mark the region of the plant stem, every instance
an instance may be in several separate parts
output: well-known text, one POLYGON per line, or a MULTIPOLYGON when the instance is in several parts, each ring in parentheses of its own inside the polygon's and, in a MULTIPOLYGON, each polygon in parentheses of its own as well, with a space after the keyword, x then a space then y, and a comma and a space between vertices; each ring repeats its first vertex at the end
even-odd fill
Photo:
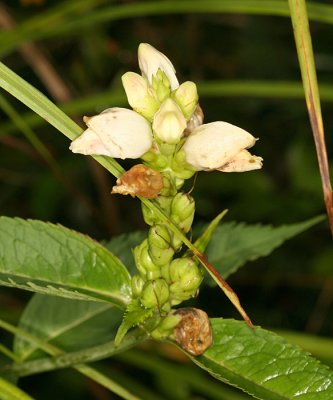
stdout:
POLYGON ((294 33, 298 57, 301 71, 306 102, 316 148, 323 189, 325 203, 330 227, 332 236, 333 236, 333 195, 330 177, 323 123, 320 101, 320 97, 317 78, 311 37, 305 0, 289 0, 289 5, 294 33))
MULTIPOLYGON (((96 370, 82 363, 70 365, 78 359, 74 359, 69 365, 79 372, 102 385, 119 396, 127 400, 139 400, 139 398, 135 396, 112 380, 96 370)), ((0 327, 18 336, 19 336, 32 343, 44 351, 52 356, 66 356, 65 352, 57 347, 38 338, 26 331, 16 327, 0 319, 0 327)), ((130 344, 124 339, 123 344, 117 348, 117 351, 122 351, 125 343, 126 349, 139 341, 134 335, 130 344)), ((52 359, 48 359, 54 368, 43 369, 48 370, 57 368, 56 364, 57 357, 52 359)), ((12 370, 19 369, 30 363, 25 363, 21 364, 18 364, 11 367, 12 370)), ((42 366, 46 359, 36 361, 35 360, 36 365, 38 361, 39 361, 42 366)), ((34 371, 38 373, 42 371, 34 371)), ((91 354, 91 348, 90 350, 90 356, 91 354)))

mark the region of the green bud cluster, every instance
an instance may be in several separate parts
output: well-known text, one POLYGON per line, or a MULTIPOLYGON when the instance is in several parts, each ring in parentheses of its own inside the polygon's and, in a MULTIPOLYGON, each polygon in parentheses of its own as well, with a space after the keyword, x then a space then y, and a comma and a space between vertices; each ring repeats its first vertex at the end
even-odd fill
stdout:
MULTIPOLYGON (((134 298, 139 298, 142 305, 147 308, 157 309, 160 312, 167 312, 174 306, 196 295, 199 286, 203 278, 202 272, 195 261, 190 257, 174 258, 176 252, 180 250, 182 244, 179 238, 147 208, 143 207, 145 220, 150 226, 147 238, 133 250, 135 260, 138 272, 132 279, 132 290, 134 298)), ((189 195, 179 191, 175 196, 160 196, 157 200, 172 222, 174 222, 185 234, 190 231, 195 211, 195 204, 193 198, 189 195)))

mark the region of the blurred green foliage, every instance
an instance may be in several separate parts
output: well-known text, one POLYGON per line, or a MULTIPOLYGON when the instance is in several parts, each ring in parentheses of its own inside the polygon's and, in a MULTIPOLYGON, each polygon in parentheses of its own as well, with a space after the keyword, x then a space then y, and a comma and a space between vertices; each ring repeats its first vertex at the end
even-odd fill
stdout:
MULTIPOLYGON (((141 1, 89 1, 23 0, 1 2, 0 15, 6 11, 17 24, 8 40, 8 32, 0 33, 0 43, 8 43, 2 60, 13 70, 65 109, 72 109, 69 115, 77 121, 82 121, 82 115, 92 115, 110 106, 127 105, 121 91, 121 75, 127 70, 138 71, 136 50, 139 42, 148 42, 169 56, 176 67, 179 81, 194 80, 203 90, 200 101, 205 114, 205 121, 224 120, 246 129, 260 139, 255 146, 255 154, 264 157, 264 170, 239 175, 216 173, 198 174, 193 193, 197 203, 197 222, 208 222, 226 207, 230 210, 225 219, 254 223, 259 222, 277 225, 305 220, 325 212, 314 146, 304 100, 301 93, 261 93, 261 82, 285 85, 287 89, 301 81, 290 20, 279 16, 238 13, 191 13, 191 1, 185 13, 141 16, 86 24, 77 30, 74 23, 81 18, 90 21, 96 13, 103 14, 103 9, 118 8, 128 5, 140 6, 141 1), (27 60, 22 53, 23 39, 17 40, 20 30, 25 40, 34 39, 38 50, 51 64, 67 89, 68 96, 64 105, 47 87, 34 67, 36 60, 27 60), (205 85, 212 81, 222 84, 222 89, 210 95, 205 85), (242 89, 242 81, 253 83, 249 90, 242 89), (227 94, 223 90, 223 84, 232 84, 227 94)), ((69 141, 43 121, 31 121, 31 127, 56 161, 58 172, 50 169, 36 149, 2 110, 0 115, 0 209, 2 215, 32 218, 59 223, 90 235, 100 241, 121 233, 146 228, 140 216, 140 205, 137 199, 109 195, 114 179, 93 161, 68 151, 69 141)), ((327 224, 323 223, 284 245, 267 258, 253 262, 229 280, 255 323, 267 327, 300 331, 330 336, 333 332, 333 301, 332 288, 333 249, 327 224)), ((38 398, 45 398, 50 379, 58 381, 56 399, 112 398, 93 384, 81 381, 74 372, 64 371, 51 376, 23 379, 23 386, 38 398), (84 394, 86 386, 90 395, 84 394)), ((333 85, 332 25, 312 21, 311 28, 320 85, 333 85)), ((217 289, 203 288, 198 299, 211 316, 238 316, 217 289)), ((1 289, 0 317, 15 322, 30 295, 13 290, 1 289)), ((329 160, 333 158, 333 127, 332 100, 322 103, 329 160)), ((30 113, 25 106, 4 93, 5 98, 28 123, 30 113)), ((109 367, 121 383, 128 365, 120 359, 109 367)), ((146 393, 144 398, 171 398, 155 373, 154 385, 159 388, 161 396, 146 393)), ((150 381, 152 371, 143 373, 129 363, 131 370, 141 374, 142 384, 150 381)), ((157 13, 166 1, 154 1, 157 13)), ((129 167, 130 162, 123 162, 124 168, 129 167)), ((235 393, 229 399, 238 398, 235 393)))

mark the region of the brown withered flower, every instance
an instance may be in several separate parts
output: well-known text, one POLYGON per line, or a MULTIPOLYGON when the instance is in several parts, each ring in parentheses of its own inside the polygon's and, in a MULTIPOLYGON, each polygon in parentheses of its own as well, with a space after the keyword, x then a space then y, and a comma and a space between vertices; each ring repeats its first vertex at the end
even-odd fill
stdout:
POLYGON ((142 164, 137 164, 124 173, 117 181, 115 186, 112 189, 111 193, 115 194, 130 195, 133 197, 137 196, 141 196, 148 199, 152 199, 157 198, 161 191, 163 187, 163 178, 161 174, 157 171, 153 170, 142 164))
POLYGON ((210 322, 207 314, 202 310, 195 308, 180 308, 173 314, 181 316, 181 319, 175 328, 173 332, 175 339, 181 347, 192 355, 196 356, 200 355, 210 347, 212 343, 212 334, 210 322))

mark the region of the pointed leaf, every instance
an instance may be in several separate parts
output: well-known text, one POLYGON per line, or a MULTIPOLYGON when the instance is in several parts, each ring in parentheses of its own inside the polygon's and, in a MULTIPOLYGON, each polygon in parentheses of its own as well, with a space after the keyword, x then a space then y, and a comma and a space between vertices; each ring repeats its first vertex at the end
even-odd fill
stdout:
POLYGON ((144 308, 137 299, 131 302, 128 307, 124 316, 124 319, 117 332, 115 340, 115 345, 119 345, 129 329, 143 322, 153 314, 153 309, 144 308))
POLYGON ((304 222, 288 225, 283 225, 279 227, 274 227, 267 225, 247 225, 243 223, 225 223, 216 229, 207 248, 206 254, 209 261, 225 279, 226 278, 247 262, 268 255, 285 241, 304 231, 323 220, 324 216, 319 216, 304 222))
MULTIPOLYGON (((92 346, 98 345, 114 339, 117 329, 121 322, 122 316, 122 311, 108 303, 91 302, 68 299, 58 297, 35 294, 30 301, 24 311, 20 320, 18 327, 36 336, 45 341, 49 342, 66 351, 75 351, 92 346)), ((21 336, 15 336, 14 349, 15 353, 22 361, 30 358, 33 352, 35 358, 39 357, 35 351, 38 347, 30 342, 25 341, 21 336)))
POLYGON ((130 275, 119 259, 98 243, 88 237, 60 226, 38 221, 16 219, 0 217, 0 284, 4 285, 42 293, 83 300, 105 301, 123 307, 129 302, 131 290, 130 285, 130 275))
POLYGON ((333 396, 333 371, 295 346, 290 344, 281 337, 273 333, 257 327, 255 331, 251 330, 244 322, 235 320, 211 319, 214 343, 202 356, 191 359, 218 379, 238 387, 259 399, 272 400, 294 399, 301 400, 331 400, 333 396))

